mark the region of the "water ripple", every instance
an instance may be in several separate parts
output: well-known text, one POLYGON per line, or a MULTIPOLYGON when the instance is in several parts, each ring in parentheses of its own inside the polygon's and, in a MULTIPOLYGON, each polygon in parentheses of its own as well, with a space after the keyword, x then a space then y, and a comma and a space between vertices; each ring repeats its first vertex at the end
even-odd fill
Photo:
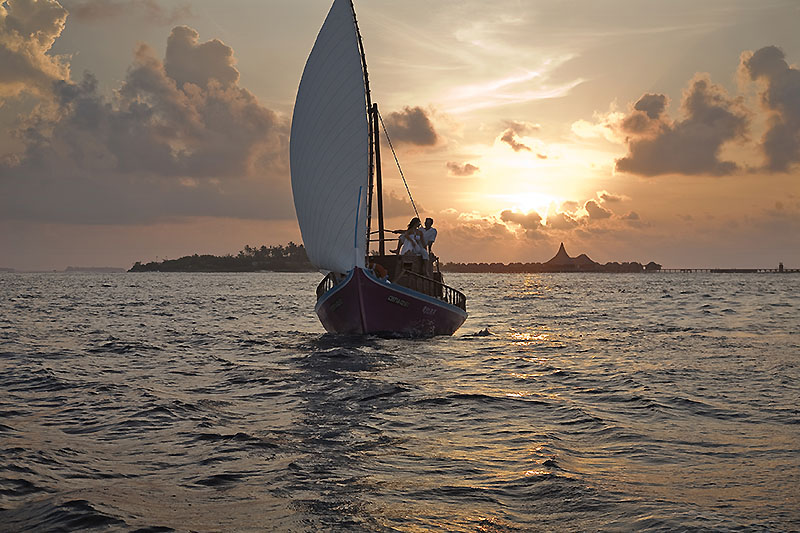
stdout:
POLYGON ((470 296, 470 319, 455 337, 420 340, 325 335, 313 314, 315 274, 196 274, 0 274, 0 280, 5 296, 0 305, 0 529, 12 531, 106 530, 151 532, 228 530, 349 531, 628 531, 777 531, 800 529, 798 432, 800 281, 797 276, 629 275, 453 275, 448 280, 470 296))

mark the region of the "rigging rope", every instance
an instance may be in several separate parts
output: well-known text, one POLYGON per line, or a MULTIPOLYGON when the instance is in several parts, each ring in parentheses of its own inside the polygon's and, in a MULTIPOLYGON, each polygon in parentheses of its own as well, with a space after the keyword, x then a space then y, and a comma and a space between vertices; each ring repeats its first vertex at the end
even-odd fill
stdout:
POLYGON ((409 187, 405 178, 397 156, 385 125, 381 114, 378 111, 378 116, 379 118, 388 142, 390 148, 393 154, 399 172, 404 184, 409 197, 410 201, 415 213, 417 218, 419 219, 419 214, 412 196, 409 187))

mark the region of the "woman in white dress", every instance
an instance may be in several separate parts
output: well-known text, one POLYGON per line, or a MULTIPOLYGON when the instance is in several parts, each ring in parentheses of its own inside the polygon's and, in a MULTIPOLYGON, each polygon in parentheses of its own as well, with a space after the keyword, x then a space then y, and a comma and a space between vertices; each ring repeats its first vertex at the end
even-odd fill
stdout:
POLYGON ((392 251, 403 255, 410 253, 422 256, 425 260, 429 256, 423 245, 423 237, 420 228, 421 224, 419 218, 413 217, 409 223, 406 231, 395 230, 395 233, 400 233, 398 249, 392 251))

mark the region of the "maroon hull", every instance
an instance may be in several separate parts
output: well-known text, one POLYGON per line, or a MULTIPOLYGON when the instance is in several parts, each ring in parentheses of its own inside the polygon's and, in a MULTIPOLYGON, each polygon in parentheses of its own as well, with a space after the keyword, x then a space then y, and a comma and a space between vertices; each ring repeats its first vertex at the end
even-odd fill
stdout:
POLYGON ((356 267, 348 275, 345 279, 320 297, 315 308, 322 324, 328 332, 342 334, 386 333, 415 336, 451 335, 463 324, 468 314, 457 306, 402 286, 378 279, 372 272, 356 267))

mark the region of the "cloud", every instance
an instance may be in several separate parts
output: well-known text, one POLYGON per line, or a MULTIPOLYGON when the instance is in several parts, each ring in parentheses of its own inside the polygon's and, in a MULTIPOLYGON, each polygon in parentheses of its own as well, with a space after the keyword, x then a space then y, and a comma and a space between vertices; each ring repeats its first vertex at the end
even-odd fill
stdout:
POLYGON ((503 142, 507 143, 516 153, 522 150, 531 151, 530 147, 522 143, 517 140, 515 132, 511 129, 505 130, 500 139, 503 142))
POLYGON ((0 106, 3 99, 18 96, 22 91, 38 95, 48 95, 53 82, 69 77, 69 67, 64 57, 47 55, 53 44, 64 28, 68 12, 55 0, 10 0, 0 3, 0 106))
POLYGON ((782 50, 774 46, 768 46, 753 52, 746 52, 741 55, 740 69, 749 79, 763 81, 765 86, 761 96, 761 104, 769 113, 768 128, 763 137, 761 147, 766 157, 768 170, 776 172, 787 172, 792 164, 800 162, 800 70, 789 66, 782 50))
POLYGON ((532 211, 525 213, 514 212, 510 210, 503 210, 500 216, 501 220, 505 222, 516 224, 528 230, 538 230, 541 226, 542 217, 536 212, 532 211))
POLYGON ((390 137, 394 142, 411 144, 419 146, 432 146, 438 143, 439 138, 432 122, 426 111, 420 107, 411 107, 405 106, 402 112, 392 112, 386 118, 385 123, 390 137))
POLYGON ((153 221, 173 216, 219 216, 256 218, 292 216, 287 177, 288 120, 261 105, 253 94, 239 86, 231 48, 218 41, 199 44, 196 31, 185 27, 174 28, 168 42, 169 70, 148 45, 139 45, 122 85, 109 99, 97 93, 97 80, 88 73, 79 83, 65 78, 52 83, 52 111, 37 110, 23 122, 17 133, 24 145, 24 151, 0 163, 0 217, 94 223, 133 223, 153 221))
POLYGON ((667 99, 664 95, 658 94, 644 94, 634 106, 634 110, 646 112, 645 113, 649 119, 656 119, 665 111, 667 103, 667 99))
POLYGON ((549 229, 560 230, 569 230, 578 226, 579 222, 566 212, 559 212, 557 213, 549 214, 547 218, 546 224, 549 229))
POLYGON ((620 125, 626 117, 626 114, 616 110, 616 105, 612 103, 611 108, 607 113, 594 112, 593 116, 594 122, 581 119, 574 122, 571 126, 571 130, 579 139, 593 139, 602 138, 609 142, 616 144, 624 144, 626 141, 626 135, 622 133, 620 125))
POLYGON ((542 218, 537 212, 533 211, 526 213, 521 213, 508 210, 504 210, 500 215, 500 220, 508 225, 517 226, 523 230, 522 234, 526 238, 532 240, 538 240, 544 238, 545 234, 543 233, 542 218))
POLYGON ((621 202, 625 199, 623 196, 610 193, 607 191, 603 190, 597 192, 597 195, 600 200, 605 203, 617 203, 621 202))
POLYGON ((512 121, 507 121, 505 130, 499 139, 507 144, 516 152, 523 150, 532 151, 530 147, 521 142, 518 141, 517 137, 525 135, 530 132, 539 130, 540 126, 537 124, 533 124, 528 122, 512 121))
POLYGON ((612 212, 606 209, 599 205, 596 201, 592 200, 588 200, 584 205, 584 209, 587 211, 589 218, 593 220, 604 219, 610 218, 612 216, 612 212))
POLYGON ((187 26, 179 26, 173 29, 168 39, 164 68, 168 77, 175 81, 180 89, 188 82, 206 89, 211 80, 215 80, 224 87, 229 87, 237 83, 239 78, 239 73, 234 65, 233 49, 216 39, 199 44, 199 35, 197 31, 187 26))
MULTIPOLYGON (((411 217, 415 216, 415 211, 406 193, 398 193, 394 191, 389 191, 388 194, 384 192, 383 201, 384 214, 386 218, 404 216, 411 217)), ((377 218, 377 203, 373 208, 373 213, 377 218)), ((417 208, 420 212, 424 212, 424 208, 418 203, 417 208)))
POLYGON ((154 0, 87 0, 77 1, 61 0, 71 15, 78 19, 88 21, 99 21, 138 12, 143 13, 146 19, 153 23, 161 25, 173 24, 177 21, 188 17, 192 15, 191 7, 187 1, 169 9, 164 8, 160 3, 154 0))
POLYGON ((510 230, 505 224, 493 216, 485 216, 468 213, 460 213, 455 220, 440 219, 439 224, 440 228, 439 235, 446 235, 448 240, 450 239, 465 246, 480 246, 492 243, 506 243, 516 238, 516 234, 510 230))
POLYGON ((726 175, 736 172, 739 168, 733 161, 722 161, 719 157, 723 144, 736 139, 744 139, 749 123, 749 117, 740 99, 730 98, 722 87, 712 83, 707 75, 700 74, 695 77, 684 92, 681 107, 684 118, 673 122, 665 114, 667 100, 664 95, 645 94, 634 106, 632 111, 621 121, 619 128, 627 136, 628 154, 616 161, 616 170, 649 176, 673 173, 691 175, 703 174, 726 175))
POLYGON ((544 217, 535 211, 525 213, 506 209, 499 214, 499 220, 507 225, 512 229, 519 228, 526 230, 526 238, 539 238, 531 232, 553 236, 553 232, 562 232, 576 230, 594 231, 609 230, 621 227, 622 223, 630 225, 633 220, 638 220, 638 215, 632 212, 624 216, 617 216, 603 205, 606 201, 615 202, 624 201, 624 197, 599 190, 597 199, 591 198, 580 202, 576 201, 564 201, 559 207, 552 203, 544 217))
POLYGON ((579 209, 581 206, 580 202, 570 200, 562 202, 559 208, 560 211, 569 212, 573 212, 579 209))
POLYGON ((451 176, 471 176, 479 171, 479 167, 476 166, 469 163, 460 164, 456 162, 447 162, 446 166, 451 176))

